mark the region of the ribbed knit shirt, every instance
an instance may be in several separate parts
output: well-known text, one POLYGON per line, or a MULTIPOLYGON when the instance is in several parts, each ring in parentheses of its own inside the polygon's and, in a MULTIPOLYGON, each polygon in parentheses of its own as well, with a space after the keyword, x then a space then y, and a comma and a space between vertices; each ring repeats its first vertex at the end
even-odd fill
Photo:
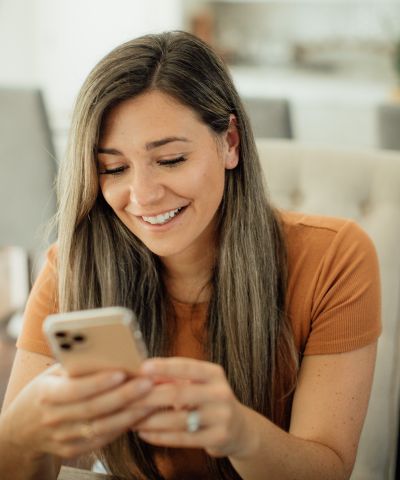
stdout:
MULTIPOLYGON (((363 347, 377 339, 381 331, 380 310, 380 284, 378 263, 375 249, 369 237, 357 224, 350 220, 328 217, 314 216, 290 212, 281 212, 282 224, 287 251, 288 267, 288 282, 286 295, 287 313, 291 322, 295 344, 300 355, 332 354, 346 352, 363 347)), ((46 262, 33 287, 25 310, 23 330, 17 342, 17 348, 52 356, 50 349, 42 332, 42 324, 47 315, 57 312, 56 288, 56 263, 57 249, 55 245, 49 249, 46 262)), ((208 306, 205 302, 196 305, 174 302, 176 329, 173 351, 175 355, 199 359, 205 358, 201 341, 208 306)), ((156 456, 158 467, 167 480, 206 478, 204 451, 194 449, 166 449, 165 453, 160 449, 156 456)))

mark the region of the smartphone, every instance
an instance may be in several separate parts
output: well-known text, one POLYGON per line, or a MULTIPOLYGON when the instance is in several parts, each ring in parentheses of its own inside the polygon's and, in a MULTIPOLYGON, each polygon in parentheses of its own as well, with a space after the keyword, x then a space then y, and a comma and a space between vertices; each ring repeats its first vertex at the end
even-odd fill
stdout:
POLYGON ((105 308, 93 309, 50 315, 44 320, 43 330, 55 357, 72 377, 96 372, 100 370, 109 369, 122 370, 129 374, 135 375, 141 363, 147 356, 147 351, 134 314, 131 310, 123 307, 107 307, 105 308))

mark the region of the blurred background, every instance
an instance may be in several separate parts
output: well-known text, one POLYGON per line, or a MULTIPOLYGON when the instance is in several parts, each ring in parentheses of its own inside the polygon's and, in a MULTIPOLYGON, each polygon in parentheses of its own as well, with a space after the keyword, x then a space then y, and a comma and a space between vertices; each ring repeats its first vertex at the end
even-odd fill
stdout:
POLYGON ((71 111, 76 94, 87 73, 102 56, 119 43, 143 33, 168 29, 184 29, 193 31, 217 48, 231 66, 234 79, 240 92, 249 97, 283 97, 290 100, 294 135, 301 140, 336 142, 344 145, 375 146, 379 144, 376 105, 396 98, 396 87, 400 82, 400 59, 395 57, 400 41, 400 2, 396 0, 276 0, 242 1, 147 0, 143 2, 131 0, 41 0, 0 0, 0 86, 38 86, 43 93, 56 154, 60 158, 64 149, 71 111))
MULTIPOLYGON (((303 142, 358 148, 400 149, 400 0, 229 0, 151 0, 141 1, 123 0, 0 0, 0 318, 8 319, 13 312, 21 311, 28 291, 43 259, 47 239, 43 227, 54 213, 56 206, 53 185, 58 163, 64 154, 72 110, 78 90, 92 67, 109 51, 122 42, 145 33, 174 29, 182 29, 192 32, 213 46, 227 63, 250 116, 257 137, 291 139, 303 142)), ((9 323, 10 335, 16 336, 19 326, 18 321, 9 323)))
POLYGON ((8 333, 12 338, 18 334, 25 299, 42 262, 46 246, 53 239, 46 237, 44 227, 57 208, 53 186, 58 163, 64 154, 72 110, 78 90, 92 67, 117 44, 145 33, 174 29, 190 31, 212 45, 226 61, 249 114, 257 137, 287 139, 342 147, 400 149, 400 0, 212 0, 113 0, 0 0, 0 319, 8 320, 8 333))
MULTIPOLYGON (((213 46, 229 65, 234 82, 243 99, 257 137, 280 139, 321 146, 331 152, 332 148, 350 148, 356 152, 389 150, 400 151, 400 0, 137 0, 0 0, 0 404, 15 351, 14 343, 21 326, 22 313, 29 290, 43 260, 46 247, 53 237, 47 237, 44 226, 55 212, 56 206, 53 185, 58 163, 64 154, 72 110, 78 90, 92 67, 116 45, 142 34, 174 29, 182 29, 192 32, 213 46)), ((353 204, 370 221, 373 202, 365 196, 353 204)), ((391 200, 399 207, 397 177, 389 172, 388 177, 393 185, 391 200)), ((289 198, 295 202, 302 198, 299 187, 293 188, 289 198)), ((390 249, 385 245, 383 250, 398 253, 398 233, 390 249)), ((398 265, 389 257, 389 267, 395 269, 396 281, 400 280, 398 265)), ((363 160, 356 155, 359 162, 351 174, 356 178, 363 160)), ((292 166, 300 166, 299 155, 295 152, 292 166)), ((386 225, 394 224, 395 215, 389 214, 386 225)), ((360 476, 361 480, 383 478, 376 476, 360 476)), ((285 178, 282 184, 288 191, 290 185, 285 178)), ((375 193, 387 187, 381 182, 375 193)), ((399 157, 393 157, 398 172, 399 157)), ((376 216, 385 220, 384 216, 375 209, 376 216)), ((370 191, 360 185, 359 192, 370 191)), ((397 289, 391 297, 399 299, 397 289)), ((397 336, 389 329, 391 340, 397 336)), ((368 450, 365 457, 373 457, 368 450)))
POLYGON ((29 0, 0 0, 0 86, 38 86, 43 93, 57 158, 63 154, 72 106, 77 92, 86 75, 98 60, 118 43, 147 32, 169 29, 184 29, 193 31, 217 48, 231 66, 234 79, 240 92, 249 97, 282 97, 290 100, 293 134, 301 140, 371 147, 379 144, 376 108, 378 104, 396 99, 396 87, 400 82, 400 61, 396 54, 400 40, 400 0, 267 0, 251 1, 147 0, 143 2, 131 0, 29 0))

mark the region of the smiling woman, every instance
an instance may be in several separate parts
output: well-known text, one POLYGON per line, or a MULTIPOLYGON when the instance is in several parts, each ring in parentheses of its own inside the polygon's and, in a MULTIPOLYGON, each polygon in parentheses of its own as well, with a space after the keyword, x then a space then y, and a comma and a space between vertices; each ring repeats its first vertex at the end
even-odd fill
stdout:
MULTIPOLYGON (((173 257, 178 266, 189 255, 194 258, 201 257, 205 250, 215 248, 216 214, 222 199, 224 187, 225 169, 231 169, 237 166, 239 141, 235 118, 233 114, 226 134, 217 141, 217 137, 195 114, 192 110, 156 89, 120 103, 106 116, 98 150, 100 186, 104 198, 119 218, 149 250, 161 257, 173 257)), ((180 300, 188 301, 183 290, 180 300)))
POLYGON ((225 65, 206 44, 185 32, 174 32, 140 37, 116 48, 93 69, 81 90, 74 112, 68 154, 59 172, 58 243, 49 250, 48 261, 31 294, 25 314, 24 329, 18 341, 18 351, 0 422, 0 445, 5 453, 0 460, 1 478, 17 479, 13 464, 18 458, 20 479, 55 478, 60 460, 94 451, 109 471, 124 478, 167 479, 269 479, 340 480, 350 477, 368 402, 380 326, 379 307, 379 275, 374 248, 365 233, 351 221, 276 211, 266 196, 261 168, 249 122, 225 65), (70 379, 59 365, 48 368, 54 361, 40 329, 47 314, 113 305, 129 307, 136 313, 150 356, 134 378, 102 372, 70 379))

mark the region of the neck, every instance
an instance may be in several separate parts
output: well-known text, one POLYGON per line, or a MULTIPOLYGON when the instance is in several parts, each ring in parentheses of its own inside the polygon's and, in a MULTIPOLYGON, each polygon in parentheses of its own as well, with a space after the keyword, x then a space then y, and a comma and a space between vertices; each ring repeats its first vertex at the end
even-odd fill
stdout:
POLYGON ((209 301, 211 294, 211 287, 210 282, 215 261, 214 249, 209 248, 195 254, 194 252, 185 252, 180 254, 178 258, 165 257, 161 258, 164 268, 164 281, 168 292, 171 297, 176 300, 183 303, 199 303, 209 301))

